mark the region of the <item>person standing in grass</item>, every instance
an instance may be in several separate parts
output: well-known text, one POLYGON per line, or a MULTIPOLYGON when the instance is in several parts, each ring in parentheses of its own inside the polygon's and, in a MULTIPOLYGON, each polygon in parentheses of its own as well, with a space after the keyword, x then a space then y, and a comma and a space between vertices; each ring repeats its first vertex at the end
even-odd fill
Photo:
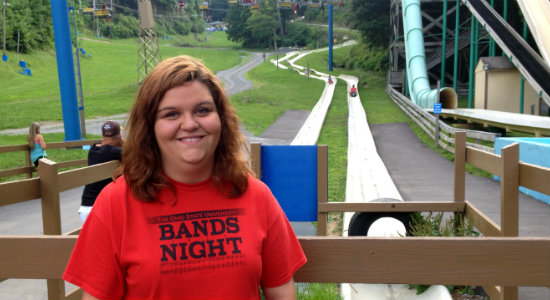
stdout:
POLYGON ((248 164, 247 146, 236 114, 216 76, 198 60, 189 56, 178 56, 164 61, 157 65, 142 83, 129 116, 120 171, 122 175, 104 188, 98 197, 82 229, 62 279, 81 287, 83 291, 83 299, 261 299, 260 287, 266 299, 296 299, 296 293, 293 275, 307 260, 288 220, 269 188, 254 176, 248 164))
POLYGON ((38 160, 41 158, 45 158, 47 155, 45 150, 47 146, 42 135, 40 133, 40 125, 36 122, 32 122, 29 129, 29 133, 27 137, 27 141, 30 149, 30 158, 35 167, 38 167, 38 160))
MULTIPOLYGON (((102 126, 102 139, 101 143, 93 144, 88 154, 88 166, 115 160, 121 160, 122 154, 122 142, 121 131, 119 123, 115 121, 107 121, 102 126)), ((91 183, 86 185, 83 191, 81 205, 78 212, 83 225, 97 197, 103 188, 112 181, 111 177, 106 179, 91 183)))

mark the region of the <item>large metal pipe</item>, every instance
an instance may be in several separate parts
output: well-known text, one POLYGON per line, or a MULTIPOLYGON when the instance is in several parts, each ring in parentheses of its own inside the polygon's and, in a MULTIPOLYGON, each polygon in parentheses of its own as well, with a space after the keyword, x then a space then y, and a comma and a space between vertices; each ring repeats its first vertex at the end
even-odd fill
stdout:
POLYGON ((59 82, 65 135, 64 141, 82 140, 79 115, 73 57, 67 1, 65 0, 50 0, 54 35, 59 82))
MULTIPOLYGON (((438 91, 430 88, 427 72, 421 12, 420 4, 419 0, 402 0, 403 23, 405 38, 405 44, 407 68, 407 80, 412 101, 419 106, 423 108, 432 108, 436 102, 438 91)), ((440 91, 440 100, 444 108, 457 108, 457 99, 456 92, 451 88, 442 88, 440 91)))

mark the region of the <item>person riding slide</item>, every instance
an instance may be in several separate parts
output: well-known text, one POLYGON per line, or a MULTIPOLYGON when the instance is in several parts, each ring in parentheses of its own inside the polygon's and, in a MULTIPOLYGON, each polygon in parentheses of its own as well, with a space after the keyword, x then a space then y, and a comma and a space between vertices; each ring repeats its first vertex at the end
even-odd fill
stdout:
POLYGON ((352 84, 352 88, 350 90, 350 96, 355 97, 357 96, 357 89, 354 84, 353 86, 352 84))

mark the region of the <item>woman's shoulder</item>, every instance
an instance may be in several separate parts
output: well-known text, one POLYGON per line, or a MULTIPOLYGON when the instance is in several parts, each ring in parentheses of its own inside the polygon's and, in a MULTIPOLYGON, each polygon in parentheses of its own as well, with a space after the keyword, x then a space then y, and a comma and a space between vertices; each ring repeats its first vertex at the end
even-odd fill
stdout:
POLYGON ((248 178, 248 189, 250 189, 252 191, 264 191, 269 190, 268 186, 262 181, 251 175, 249 175, 248 178))
POLYGON ((117 177, 114 181, 107 185, 104 189, 106 192, 113 193, 117 193, 126 192, 127 188, 127 184, 124 178, 124 176, 117 177))
POLYGON ((264 200, 269 202, 271 199, 275 199, 269 187, 262 181, 258 179, 253 176, 249 176, 248 179, 248 187, 246 193, 248 195, 256 199, 256 201, 260 199, 264 199, 264 200))
POLYGON ((129 192, 126 182, 122 175, 106 186, 105 186, 100 193, 96 199, 94 204, 94 208, 98 210, 104 211, 105 210, 110 211, 114 210, 118 211, 124 206, 125 200, 129 192))

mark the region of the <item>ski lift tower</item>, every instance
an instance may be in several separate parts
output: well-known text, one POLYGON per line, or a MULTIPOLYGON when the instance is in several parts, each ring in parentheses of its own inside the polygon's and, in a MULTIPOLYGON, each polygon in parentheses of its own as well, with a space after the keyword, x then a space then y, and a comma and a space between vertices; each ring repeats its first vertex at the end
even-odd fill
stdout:
POLYGON ((154 22, 151 3, 149 0, 138 0, 138 10, 140 22, 139 40, 138 59, 138 85, 142 82, 148 74, 161 60, 156 34, 154 28, 154 22))

